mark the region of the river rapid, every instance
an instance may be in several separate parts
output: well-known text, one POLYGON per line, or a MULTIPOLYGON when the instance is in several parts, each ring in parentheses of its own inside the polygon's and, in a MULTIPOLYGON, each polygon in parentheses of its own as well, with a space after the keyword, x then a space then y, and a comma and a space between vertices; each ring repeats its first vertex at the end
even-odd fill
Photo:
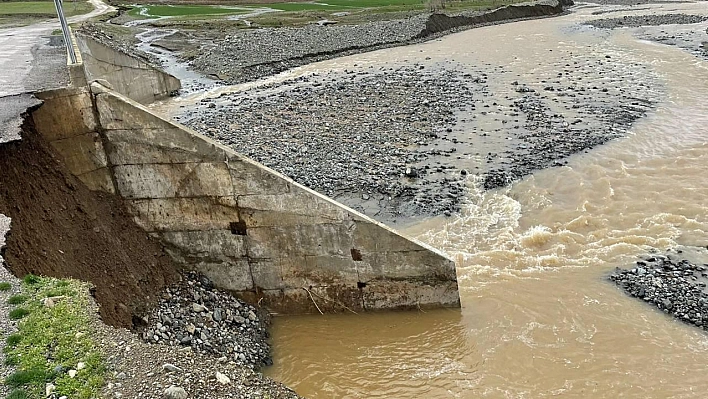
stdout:
MULTIPOLYGON (((422 44, 346 57, 305 67, 310 70, 399 63, 403 60, 454 59, 458 63, 504 65, 513 79, 550 74, 548 68, 564 57, 583 60, 611 55, 612 62, 630 71, 643 66, 662 89, 654 110, 633 125, 627 136, 570 158, 565 166, 541 170, 503 189, 482 192, 473 176, 467 182, 469 190, 460 214, 423 221, 405 228, 403 232, 443 250, 457 262, 462 309, 409 313, 288 317, 274 320, 273 335, 275 365, 265 372, 309 398, 474 398, 589 397, 702 398, 708 389, 705 360, 708 337, 703 331, 677 321, 616 288, 606 277, 616 267, 630 267, 642 255, 678 248, 691 253, 698 261, 707 262, 704 250, 708 242, 708 62, 680 48, 642 39, 655 28, 599 30, 578 25, 600 8, 580 6, 567 16, 473 29, 422 44)), ((612 16, 678 12, 708 15, 707 3, 643 5, 644 11, 613 12, 612 16)), ((678 31, 705 32, 706 22, 692 25, 659 27, 666 32, 678 31)))

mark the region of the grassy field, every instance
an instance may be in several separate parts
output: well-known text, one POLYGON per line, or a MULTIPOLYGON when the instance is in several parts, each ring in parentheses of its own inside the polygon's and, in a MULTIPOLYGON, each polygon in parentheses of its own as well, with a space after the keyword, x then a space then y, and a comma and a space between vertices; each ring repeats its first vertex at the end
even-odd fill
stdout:
MULTIPOLYGON (((169 17, 169 19, 153 23, 158 26, 191 24, 199 20, 224 20, 224 17, 250 13, 256 10, 267 8, 275 11, 256 16, 250 16, 248 20, 262 26, 297 26, 323 19, 332 19, 331 14, 337 12, 347 12, 347 15, 337 15, 335 19, 343 23, 358 23, 371 19, 386 19, 385 14, 393 18, 405 17, 428 9, 428 0, 322 0, 318 2, 258 2, 258 0, 250 0, 230 2, 226 5, 217 6, 200 4, 188 5, 181 2, 177 5, 131 5, 132 9, 128 12, 129 16, 137 19, 169 17)), ((518 2, 522 0, 447 0, 445 11, 452 12, 486 10, 518 2)))
POLYGON ((93 337, 89 307, 89 288, 86 284, 71 280, 61 280, 27 275, 22 282, 22 294, 9 297, 6 302, 16 306, 9 314, 10 319, 19 319, 18 332, 7 337, 5 350, 5 365, 14 366, 16 370, 2 381, 12 390, 8 398, 44 398, 46 393, 46 384, 51 382, 54 386, 52 397, 67 396, 76 399, 88 399, 98 397, 103 384, 106 367, 93 337))
POLYGON ((128 14, 136 18, 145 17, 166 17, 189 16, 230 15, 251 12, 250 8, 245 9, 241 7, 235 8, 224 6, 194 5, 140 5, 131 9, 128 14))
MULTIPOLYGON (((0 15, 38 15, 50 17, 56 16, 56 12, 54 4, 52 1, 17 1, 15 2, 0 2, 0 15)), ((94 8, 86 1, 82 1, 70 2, 68 1, 64 3, 64 11, 66 16, 70 16, 87 13, 94 8)))

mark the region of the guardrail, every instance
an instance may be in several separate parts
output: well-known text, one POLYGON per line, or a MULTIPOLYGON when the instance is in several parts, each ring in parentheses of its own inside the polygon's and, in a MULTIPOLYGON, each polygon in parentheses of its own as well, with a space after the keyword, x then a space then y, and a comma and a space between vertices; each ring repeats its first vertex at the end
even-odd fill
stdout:
POLYGON ((61 25, 62 30, 66 48, 70 60, 73 65, 77 62, 77 58, 72 39, 71 38, 71 34, 63 11, 62 0, 54 0, 54 2, 61 25))

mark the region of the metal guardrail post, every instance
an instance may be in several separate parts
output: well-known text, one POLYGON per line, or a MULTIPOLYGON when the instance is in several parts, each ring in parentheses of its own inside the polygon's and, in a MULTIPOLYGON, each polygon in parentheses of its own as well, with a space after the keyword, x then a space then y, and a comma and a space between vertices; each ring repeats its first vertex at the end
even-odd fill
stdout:
POLYGON ((66 48, 70 59, 72 64, 74 64, 77 62, 77 58, 75 52, 68 25, 63 12, 62 0, 54 0, 54 2, 61 25, 66 48))

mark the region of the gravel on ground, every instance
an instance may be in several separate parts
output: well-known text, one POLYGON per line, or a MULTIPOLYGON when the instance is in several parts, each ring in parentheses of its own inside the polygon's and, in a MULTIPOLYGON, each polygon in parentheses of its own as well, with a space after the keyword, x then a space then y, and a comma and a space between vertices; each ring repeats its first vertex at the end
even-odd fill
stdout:
POLYGON ((100 345, 108 366, 107 381, 103 393, 105 398, 191 399, 202 398, 231 398, 248 399, 252 398, 295 399, 300 398, 295 392, 281 384, 228 357, 193 350, 191 346, 176 347, 171 345, 150 343, 146 342, 138 335, 126 329, 107 326, 96 317, 94 321, 97 332, 96 340, 100 345))
POLYGON ((347 193, 355 193, 365 202, 396 201, 393 213, 408 216, 458 211, 464 173, 448 164, 420 165, 432 156, 454 154, 456 150, 420 149, 451 132, 455 123, 455 110, 472 102, 474 85, 479 86, 480 77, 444 70, 426 72, 421 64, 382 71, 327 75, 323 78, 299 78, 288 91, 279 86, 277 92, 266 95, 263 87, 249 96, 235 94, 219 99, 218 104, 206 101, 193 116, 185 116, 188 125, 289 176, 298 182, 334 198, 347 193), (445 171, 450 172, 448 177, 438 179, 431 175, 445 171), (427 175, 425 187, 415 183, 427 175))
POLYGON ((449 215, 458 210, 469 175, 480 175, 484 190, 498 188, 543 168, 563 165, 567 157, 625 135, 631 124, 650 110, 662 89, 646 66, 634 63, 631 68, 617 62, 608 54, 603 56, 574 54, 570 52, 558 65, 539 65, 546 73, 533 76, 512 75, 505 66, 469 65, 424 59, 384 63, 378 68, 354 65, 349 69, 321 73, 205 99, 195 107, 187 108, 176 118, 194 129, 222 142, 307 186, 381 221, 394 224, 422 216, 449 215))
POLYGON ((182 348, 191 348, 196 352, 209 354, 254 369, 272 364, 268 342, 267 328, 269 324, 269 315, 223 291, 215 288, 213 283, 206 277, 193 272, 183 273, 181 282, 165 289, 157 306, 144 320, 145 325, 140 328, 140 335, 146 342, 170 345, 182 348))
POLYGON ((699 15, 677 14, 665 14, 661 15, 624 16, 620 18, 615 18, 599 19, 586 22, 585 24, 604 29, 612 29, 624 27, 631 27, 652 26, 676 24, 693 24, 707 21, 708 17, 699 15))
MULTIPOLYGON (((17 331, 17 321, 12 320, 8 317, 9 313, 15 306, 8 304, 8 298, 12 296, 20 293, 20 280, 11 274, 4 266, 4 260, 2 255, 6 239, 6 235, 10 232, 11 219, 0 213, 0 282, 7 282, 11 284, 11 289, 6 291, 0 291, 0 364, 4 365, 0 369, 0 381, 5 381, 3 380, 15 370, 5 364, 5 354, 4 350, 7 337, 17 331)), ((10 391, 7 385, 0 383, 0 397, 6 397, 10 391)))

